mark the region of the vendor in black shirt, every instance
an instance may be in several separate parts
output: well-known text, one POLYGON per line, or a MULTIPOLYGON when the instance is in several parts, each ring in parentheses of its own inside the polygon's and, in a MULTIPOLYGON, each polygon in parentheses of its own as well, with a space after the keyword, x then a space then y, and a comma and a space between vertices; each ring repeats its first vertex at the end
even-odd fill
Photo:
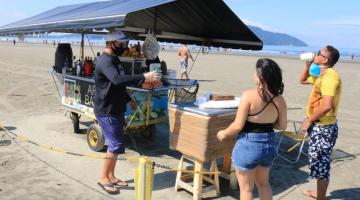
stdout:
MULTIPOLYGON (((118 153, 124 153, 124 149, 123 128, 125 124, 124 113, 126 110, 126 105, 131 99, 127 93, 126 86, 133 85, 142 84, 143 82, 155 80, 159 78, 159 74, 152 72, 139 75, 125 75, 118 56, 121 55, 124 50, 127 46, 129 40, 121 31, 115 31, 109 33, 106 37, 106 47, 102 55, 98 57, 96 65, 95 76, 95 83, 94 112, 99 123, 102 129, 102 132, 108 145, 107 153, 105 155, 106 159, 105 160, 100 179, 98 181, 98 185, 111 194, 119 193, 117 187, 127 186, 127 183, 115 177, 114 171, 117 159, 118 153)), ((130 107, 136 107, 135 102, 129 102, 133 105, 130 107)))

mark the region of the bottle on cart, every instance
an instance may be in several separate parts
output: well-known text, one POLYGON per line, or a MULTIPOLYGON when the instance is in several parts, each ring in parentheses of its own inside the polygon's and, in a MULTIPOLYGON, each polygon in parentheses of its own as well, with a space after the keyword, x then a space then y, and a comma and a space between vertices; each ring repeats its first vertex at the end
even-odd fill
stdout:
POLYGON ((81 65, 81 76, 85 76, 85 65, 86 61, 83 61, 81 65))
POLYGON ((81 65, 81 61, 79 59, 76 64, 76 72, 77 76, 81 76, 82 69, 81 65))
MULTIPOLYGON (((78 61, 76 61, 76 59, 74 59, 73 62, 73 72, 76 73, 77 71, 77 65, 78 61)), ((75 56, 74 56, 74 58, 77 58, 75 56)))
POLYGON ((63 74, 67 73, 68 69, 70 64, 67 57, 66 56, 64 63, 64 67, 63 65, 62 72, 63 74))
POLYGON ((97 61, 97 60, 100 56, 100 52, 97 52, 97 56, 95 58, 94 56, 93 67, 93 72, 95 72, 97 61))
POLYGON ((89 59, 85 61, 84 66, 84 75, 87 77, 91 75, 92 71, 92 62, 90 58, 89 59))

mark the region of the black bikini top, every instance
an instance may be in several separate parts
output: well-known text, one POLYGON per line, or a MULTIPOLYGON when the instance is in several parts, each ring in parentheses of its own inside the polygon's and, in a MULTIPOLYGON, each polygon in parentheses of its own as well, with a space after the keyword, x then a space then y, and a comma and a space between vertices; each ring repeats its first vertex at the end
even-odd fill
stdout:
MULTIPOLYGON (((246 121, 243 128, 241 132, 249 132, 262 133, 273 132, 273 126, 275 122, 271 123, 257 123, 246 120, 246 121)), ((263 112, 267 106, 271 103, 274 105, 279 115, 279 110, 275 103, 274 104, 273 99, 276 97, 274 96, 273 96, 260 111, 254 114, 248 114, 248 116, 255 116, 263 112)))

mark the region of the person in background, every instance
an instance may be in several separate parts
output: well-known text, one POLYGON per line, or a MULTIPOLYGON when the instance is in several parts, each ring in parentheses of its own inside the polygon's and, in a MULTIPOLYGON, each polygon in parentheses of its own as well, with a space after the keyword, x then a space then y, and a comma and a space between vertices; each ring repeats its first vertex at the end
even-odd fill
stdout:
POLYGON ((13 40, 13 44, 15 47, 16 43, 16 40, 14 38, 13 40))
POLYGON ((240 189, 240 200, 246 200, 254 199, 252 192, 255 183, 258 189, 261 200, 265 200, 272 199, 272 190, 269 181, 269 175, 272 164, 275 157, 275 134, 274 129, 282 130, 286 129, 287 123, 287 106, 282 94, 283 90, 282 73, 280 67, 272 59, 262 58, 257 61, 255 71, 253 76, 257 88, 247 90, 243 92, 238 108, 235 120, 226 129, 218 131, 217 137, 220 142, 226 139, 231 139, 237 136, 236 143, 234 146, 232 154, 232 161, 234 165, 240 189))
POLYGON ((124 113, 126 110, 126 104, 130 101, 132 109, 136 109, 136 104, 131 99, 126 90, 126 86, 140 84, 144 82, 153 81, 159 79, 159 74, 152 72, 139 75, 125 75, 118 56, 120 56, 127 46, 129 40, 121 31, 115 31, 107 34, 106 39, 106 47, 102 55, 97 58, 95 73, 95 84, 94 107, 94 112, 97 120, 102 128, 102 132, 108 145, 107 151, 105 155, 106 159, 105 159, 98 185, 110 194, 118 194, 118 187, 127 186, 127 183, 115 177, 115 168, 118 154, 124 153, 125 150, 123 134, 123 129, 125 121, 124 117, 124 113))
POLYGON ((308 152, 309 158, 310 178, 317 179, 317 192, 311 191, 304 191, 304 195, 320 200, 324 200, 329 182, 330 172, 330 156, 338 135, 337 114, 341 91, 341 80, 339 75, 333 67, 337 62, 340 56, 339 51, 335 48, 331 46, 326 46, 320 50, 315 57, 313 62, 307 62, 300 75, 300 83, 305 84, 312 84, 313 88, 310 95, 306 110, 306 118, 303 123, 301 129, 302 132, 308 132, 310 138, 308 152))
POLYGON ((181 79, 185 76, 186 79, 189 79, 188 74, 188 59, 191 58, 191 59, 194 63, 194 60, 186 44, 181 44, 181 46, 178 51, 178 56, 180 57, 181 77, 181 79))

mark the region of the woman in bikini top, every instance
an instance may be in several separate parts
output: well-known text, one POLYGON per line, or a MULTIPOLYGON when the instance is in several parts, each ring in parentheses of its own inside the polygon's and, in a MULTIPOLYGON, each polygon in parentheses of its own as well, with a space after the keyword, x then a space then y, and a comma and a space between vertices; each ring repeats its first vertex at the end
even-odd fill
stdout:
POLYGON ((218 132, 217 137, 220 142, 227 138, 234 139, 237 137, 232 154, 232 163, 235 168, 240 188, 240 199, 252 199, 252 192, 255 182, 259 192, 260 199, 272 199, 272 191, 269 182, 269 177, 270 171, 275 154, 275 137, 274 128, 284 130, 287 122, 287 109, 285 101, 281 94, 283 90, 282 77, 281 70, 275 62, 269 59, 260 59, 257 61, 254 79, 258 88, 249 90, 243 92, 236 116, 235 121, 225 129, 218 132))

